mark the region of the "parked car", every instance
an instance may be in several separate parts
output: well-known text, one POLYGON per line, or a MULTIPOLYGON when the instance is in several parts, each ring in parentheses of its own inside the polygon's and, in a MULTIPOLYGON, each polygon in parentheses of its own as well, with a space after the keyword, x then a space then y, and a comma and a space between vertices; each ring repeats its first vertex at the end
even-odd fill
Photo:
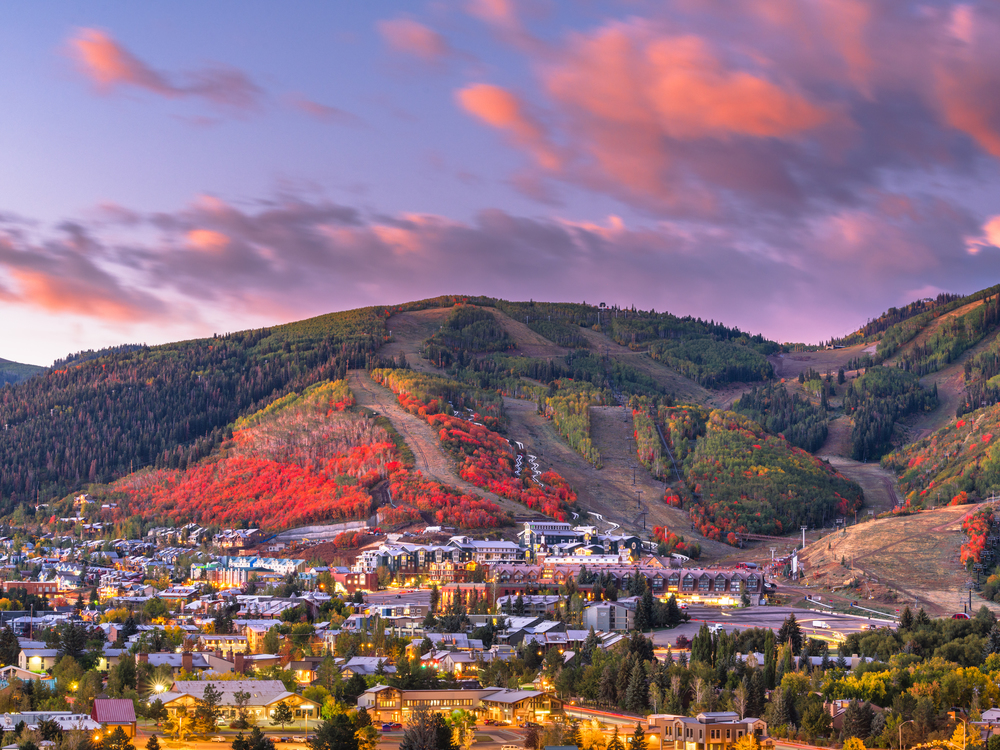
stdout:
POLYGON ((222 743, 226 742, 226 738, 220 735, 217 735, 212 737, 212 742, 222 743))
POLYGON ((304 735, 295 735, 291 737, 293 742, 301 743, 305 743, 307 739, 304 735))
POLYGON ((391 726, 391 731, 402 731, 403 727, 401 723, 392 723, 391 726))
POLYGON ((867 623, 862 625, 861 629, 864 631, 872 631, 877 629, 877 626, 871 623, 867 623))
POLYGON ((488 719, 484 719, 484 725, 487 726, 494 726, 498 723, 495 720, 487 718, 488 719))
POLYGON ((381 727, 381 731, 383 732, 387 732, 392 731, 392 724, 390 723, 382 723, 381 727))

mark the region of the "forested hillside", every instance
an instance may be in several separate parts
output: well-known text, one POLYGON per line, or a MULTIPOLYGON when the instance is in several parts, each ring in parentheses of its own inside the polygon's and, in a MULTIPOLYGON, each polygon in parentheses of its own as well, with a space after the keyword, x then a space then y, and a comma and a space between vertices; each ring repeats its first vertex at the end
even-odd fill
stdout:
POLYGON ((384 309, 369 308, 324 316, 292 324, 155 347, 118 351, 54 370, 0 390, 0 453, 5 457, 0 469, 0 511, 9 513, 18 502, 63 495, 89 482, 108 482, 143 467, 182 468, 203 457, 225 438, 227 425, 283 395, 323 380, 342 377, 349 367, 365 367, 385 338, 384 309))
POLYGON ((0 359, 0 386, 18 383, 45 371, 45 368, 33 365, 19 363, 3 359, 0 359))
MULTIPOLYGON (((114 520, 120 533, 133 537, 149 526, 193 522, 209 527, 250 525, 272 531, 304 525, 366 519, 376 511, 375 486, 386 480, 396 505, 385 509, 384 526, 423 519, 460 527, 480 529, 508 525, 512 519, 494 503, 479 496, 467 495, 417 475, 395 444, 394 436, 376 420, 353 408, 354 397, 343 380, 314 384, 301 393, 289 393, 262 410, 238 421, 231 437, 209 456, 184 469, 143 469, 110 485, 90 486, 93 497, 118 507, 98 512, 99 504, 90 506, 92 520, 114 520)), ((72 499, 51 505, 49 522, 59 531, 72 530, 57 519, 71 515, 72 499)))
POLYGON ((829 464, 790 444, 785 438, 767 434, 757 423, 738 413, 684 406, 652 408, 647 401, 634 411, 639 460, 659 477, 671 483, 664 501, 689 510, 694 525, 708 538, 735 544, 739 533, 778 535, 796 529, 800 525, 820 526, 861 507, 863 499, 861 488, 835 471, 829 464), (670 451, 666 456, 656 427, 659 423, 670 451))
POLYGON ((912 506, 922 506, 947 504, 963 493, 972 500, 985 498, 1000 490, 1000 404, 967 414, 929 436, 885 456, 881 465, 898 473, 900 487, 906 495, 906 502, 912 506))
POLYGON ((930 389, 921 388, 916 376, 893 367, 873 367, 866 370, 864 375, 849 382, 843 400, 844 412, 853 418, 851 437, 853 459, 865 461, 880 457, 892 448, 891 441, 896 420, 909 414, 935 409, 938 401, 936 384, 930 389))

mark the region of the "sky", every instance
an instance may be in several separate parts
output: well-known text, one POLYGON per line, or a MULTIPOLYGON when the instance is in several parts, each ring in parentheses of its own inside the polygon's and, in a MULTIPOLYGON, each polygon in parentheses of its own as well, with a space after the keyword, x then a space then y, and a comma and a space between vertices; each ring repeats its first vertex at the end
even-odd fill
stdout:
POLYGON ((816 342, 846 333, 888 308, 942 292, 968 293, 1000 282, 1000 6, 995 3, 907 2, 899 0, 621 0, 456 0, 452 2, 258 2, 53 2, 0 7, 0 313, 0 358, 45 365, 71 352, 123 343, 159 343, 280 323, 338 310, 452 294, 615 304, 713 319, 782 341, 816 342))

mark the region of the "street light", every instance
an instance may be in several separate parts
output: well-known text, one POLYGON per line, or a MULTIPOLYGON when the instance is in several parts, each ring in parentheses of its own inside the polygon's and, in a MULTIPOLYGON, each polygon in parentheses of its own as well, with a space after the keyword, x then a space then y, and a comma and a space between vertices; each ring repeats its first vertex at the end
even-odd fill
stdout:
POLYGON ((914 723, 914 720, 908 720, 903 722, 898 725, 899 739, 899 750, 902 750, 902 741, 901 734, 902 726, 908 723, 914 723))

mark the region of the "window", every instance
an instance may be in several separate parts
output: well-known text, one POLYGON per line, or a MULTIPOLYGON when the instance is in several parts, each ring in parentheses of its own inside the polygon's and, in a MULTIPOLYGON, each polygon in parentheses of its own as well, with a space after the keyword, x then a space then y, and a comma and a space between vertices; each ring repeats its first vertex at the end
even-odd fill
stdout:
POLYGON ((694 584, 695 580, 692 575, 689 574, 683 577, 683 585, 682 590, 686 591, 690 591, 694 590, 694 584))
POLYGON ((726 591, 726 584, 727 580, 725 576, 720 574, 715 579, 714 591, 726 591))
POLYGON ((710 579, 707 575, 703 576, 699 579, 699 591, 708 591, 710 587, 710 579))

